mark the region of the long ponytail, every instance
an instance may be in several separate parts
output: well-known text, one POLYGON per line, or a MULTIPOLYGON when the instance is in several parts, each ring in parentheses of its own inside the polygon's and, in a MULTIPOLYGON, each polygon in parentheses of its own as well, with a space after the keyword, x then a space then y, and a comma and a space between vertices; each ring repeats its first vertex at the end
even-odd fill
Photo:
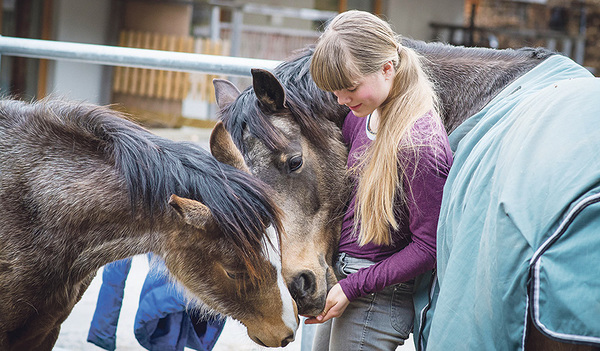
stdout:
POLYGON ((399 61, 391 90, 388 98, 380 108, 380 119, 376 138, 368 149, 359 165, 361 170, 358 185, 355 212, 355 228, 360 228, 358 232, 359 244, 363 245, 371 242, 378 245, 391 244, 390 227, 396 229, 401 224, 396 222, 395 209, 396 200, 407 202, 407 195, 411 190, 404 187, 405 179, 415 174, 408 174, 406 158, 418 159, 418 145, 422 140, 413 140, 410 132, 417 119, 436 107, 436 100, 433 88, 420 64, 421 59, 413 50, 399 45, 399 61))

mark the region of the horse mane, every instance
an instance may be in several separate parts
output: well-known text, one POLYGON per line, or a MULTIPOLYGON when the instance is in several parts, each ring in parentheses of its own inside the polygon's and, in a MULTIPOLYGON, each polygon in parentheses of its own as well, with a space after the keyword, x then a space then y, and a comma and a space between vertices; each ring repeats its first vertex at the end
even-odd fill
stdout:
POLYGON ((339 105, 337 99, 333 93, 324 91, 317 87, 310 74, 310 61, 314 52, 314 46, 308 46, 295 52, 292 58, 284 62, 274 69, 274 73, 281 83, 286 89, 286 99, 289 108, 296 118, 304 134, 308 136, 319 146, 326 146, 325 140, 332 134, 329 129, 323 129, 323 121, 332 121, 337 127, 341 129, 344 119, 350 110, 347 106, 339 105), (290 90, 288 87, 294 87, 290 90))
MULTIPOLYGON (((500 50, 488 48, 455 46, 439 42, 427 42, 401 37, 402 44, 416 51, 425 58, 425 68, 436 87, 436 90, 449 92, 453 90, 459 79, 469 80, 494 78, 493 85, 488 81, 470 85, 472 89, 487 87, 486 96, 476 97, 480 90, 465 95, 465 97, 441 96, 443 106, 446 111, 441 111, 448 132, 452 131, 457 125, 488 102, 495 94, 513 80, 530 70, 545 59, 557 53, 543 48, 506 49, 500 50), (479 105, 474 104, 473 111, 460 112, 460 106, 465 106, 464 98, 481 101, 479 105)), ((303 134, 319 147, 326 146, 326 141, 331 132, 327 121, 331 121, 340 129, 349 109, 338 104, 334 95, 318 88, 311 78, 309 68, 315 45, 311 45, 294 52, 293 56, 276 67, 273 72, 285 89, 286 105, 300 127, 303 134)), ((260 108, 252 87, 247 87, 236 101, 221 111, 221 118, 237 146, 244 154, 243 135, 245 130, 262 141, 272 150, 284 147, 284 139, 271 123, 269 118, 260 108)))
POLYGON ((477 112, 510 83, 532 69, 545 59, 557 53, 543 48, 504 49, 500 50, 488 48, 455 46, 439 42, 426 42, 402 37, 401 41, 404 46, 411 48, 422 56, 424 68, 433 83, 440 100, 440 114, 446 129, 449 134, 465 120, 477 112))
POLYGON ((535 48, 531 47, 525 47, 517 49, 497 49, 482 47, 469 47, 452 45, 441 42, 427 42, 403 37, 401 41, 402 44, 415 50, 422 55, 429 56, 434 56, 438 58, 446 57, 449 60, 453 61, 459 58, 463 58, 468 61, 479 60, 486 62, 493 61, 506 61, 512 59, 517 59, 528 60, 533 58, 542 60, 556 54, 556 53, 545 48, 539 47, 535 48))
MULTIPOLYGON (((285 89, 286 105, 301 129, 303 135, 310 139, 318 147, 327 147, 327 141, 332 132, 334 125, 325 122, 331 121, 340 128, 349 109, 344 106, 340 106, 333 94, 319 89, 313 81, 310 75, 309 67, 314 47, 310 46, 295 52, 293 57, 285 61, 275 68, 273 72, 285 89)), ((279 131, 272 124, 269 116, 261 110, 252 87, 248 87, 240 95, 237 100, 221 111, 220 117, 231 135, 237 147, 244 153, 243 132, 247 128, 249 133, 265 143, 268 148, 272 150, 280 149, 285 146, 285 142, 279 131)))
POLYGON ((280 210, 271 199, 271 191, 264 183, 249 174, 217 161, 209 152, 190 142, 177 142, 158 136, 130 121, 122 114, 107 107, 89 104, 69 102, 57 99, 49 99, 29 104, 13 100, 5 100, 0 105, 0 123, 29 128, 32 135, 46 134, 49 130, 57 141, 61 139, 68 143, 78 140, 91 145, 91 150, 97 150, 108 163, 113 165, 123 177, 128 190, 133 214, 139 205, 151 215, 157 211, 166 212, 167 201, 171 194, 200 201, 210 209, 217 224, 225 236, 239 252, 252 273, 259 274, 257 259, 264 254, 262 247, 265 229, 270 224, 274 225, 279 235, 282 231, 280 210))

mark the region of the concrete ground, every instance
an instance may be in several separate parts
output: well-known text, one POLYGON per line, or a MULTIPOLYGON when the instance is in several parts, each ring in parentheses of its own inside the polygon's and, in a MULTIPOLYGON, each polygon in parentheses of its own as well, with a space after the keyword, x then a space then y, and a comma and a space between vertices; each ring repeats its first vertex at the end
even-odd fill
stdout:
MULTIPOLYGON (((102 349, 86 341, 91 320, 95 309, 97 297, 102 281, 102 269, 100 269, 95 278, 81 300, 75 307, 68 319, 63 323, 59 337, 54 349, 56 351, 98 351, 102 349)), ((124 299, 117 330, 117 351, 140 351, 145 350, 136 340, 133 333, 134 318, 136 313, 141 289, 148 270, 148 263, 145 256, 135 256, 132 265, 126 284, 124 299)), ((296 335, 296 340, 284 348, 270 349, 259 346, 250 340, 246 333, 245 327, 234 320, 228 319, 221 335, 213 351, 249 351, 268 350, 305 351, 310 350, 306 342, 302 348, 304 324, 302 323, 296 335)), ((197 143, 208 149, 208 141, 211 130, 185 127, 178 129, 157 129, 151 130, 156 134, 174 140, 183 140, 197 143)), ((409 339, 405 346, 399 347, 398 350, 407 351, 414 350, 412 339, 409 339)), ((304 336, 310 337, 312 330, 306 329, 304 336)))

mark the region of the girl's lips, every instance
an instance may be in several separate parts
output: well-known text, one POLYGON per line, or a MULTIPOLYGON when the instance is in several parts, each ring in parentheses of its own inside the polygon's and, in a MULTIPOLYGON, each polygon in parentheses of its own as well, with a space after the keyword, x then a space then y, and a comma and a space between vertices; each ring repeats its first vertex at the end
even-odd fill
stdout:
POLYGON ((357 104, 359 105, 352 106, 348 106, 351 110, 355 110, 359 108, 362 104, 357 104))

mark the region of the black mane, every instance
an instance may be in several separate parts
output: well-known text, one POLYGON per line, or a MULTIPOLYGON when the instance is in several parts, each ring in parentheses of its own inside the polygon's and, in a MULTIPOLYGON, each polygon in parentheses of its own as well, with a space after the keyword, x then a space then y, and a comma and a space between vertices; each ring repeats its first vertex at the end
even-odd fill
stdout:
POLYGON ((97 153, 116 168, 123 177, 129 193, 132 209, 141 206, 151 214, 167 209, 167 201, 172 194, 200 201, 210 209, 217 223, 225 235, 229 235, 239 248, 249 248, 248 243, 255 251, 261 247, 265 224, 273 224, 280 230, 279 210, 270 199, 268 187, 251 175, 219 162, 207 151, 192 143, 172 141, 155 135, 134 123, 127 120, 117 112, 108 108, 89 104, 72 103, 59 100, 51 100, 30 104, 17 101, 5 100, 0 105, 0 125, 4 127, 27 129, 27 134, 42 138, 47 135, 58 142, 62 140, 68 143, 76 140, 81 145, 90 145, 86 149, 97 153))
POLYGON ((428 42, 406 38, 401 38, 402 45, 414 49, 422 55, 440 57, 446 57, 450 60, 455 60, 459 58, 464 58, 469 61, 480 60, 484 62, 497 60, 502 61, 506 61, 510 59, 517 58, 526 60, 534 58, 543 60, 557 53, 541 47, 534 48, 530 47, 525 47, 517 49, 497 49, 482 47, 471 47, 457 46, 439 42, 428 42))
MULTIPOLYGON (((340 128, 349 109, 338 104, 335 96, 318 88, 313 81, 309 71, 310 61, 314 48, 308 47, 297 52, 295 57, 280 64, 273 72, 285 89, 287 107, 299 125, 303 134, 319 147, 325 147, 331 130, 323 125, 325 121, 332 121, 340 128)), ((282 148, 285 142, 266 114, 260 108, 252 87, 249 87, 243 91, 235 102, 221 111, 221 118, 236 144, 244 154, 245 152, 242 137, 246 127, 250 134, 265 142, 266 146, 273 150, 282 148)))
POLYGON ((506 49, 500 50, 488 48, 455 46, 438 42, 426 42, 404 38, 400 41, 405 46, 413 49, 424 58, 423 65, 436 90, 440 103, 440 113, 446 130, 449 134, 469 117, 476 113, 503 89, 513 81, 530 70, 555 53, 543 48, 536 48, 506 49))
MULTIPOLYGON (((470 48, 439 43, 432 43, 403 38, 402 44, 416 51, 425 58, 424 65, 438 92, 441 104, 441 116, 449 134, 463 121, 484 106, 505 86, 555 53, 543 48, 530 48, 497 50, 488 48, 470 48)), ((331 121, 340 129, 348 111, 348 107, 338 105, 336 97, 331 93, 320 90, 312 80, 309 69, 314 47, 310 46, 296 52, 296 56, 280 64, 273 72, 285 89, 286 105, 300 127, 303 134, 319 147, 323 147, 330 132, 328 124, 322 122, 331 121)), ((242 137, 245 129, 272 150, 281 149, 284 145, 283 139, 271 123, 269 118, 260 108, 252 87, 248 87, 235 102, 223 110, 221 117, 238 148, 245 153, 242 137)))

